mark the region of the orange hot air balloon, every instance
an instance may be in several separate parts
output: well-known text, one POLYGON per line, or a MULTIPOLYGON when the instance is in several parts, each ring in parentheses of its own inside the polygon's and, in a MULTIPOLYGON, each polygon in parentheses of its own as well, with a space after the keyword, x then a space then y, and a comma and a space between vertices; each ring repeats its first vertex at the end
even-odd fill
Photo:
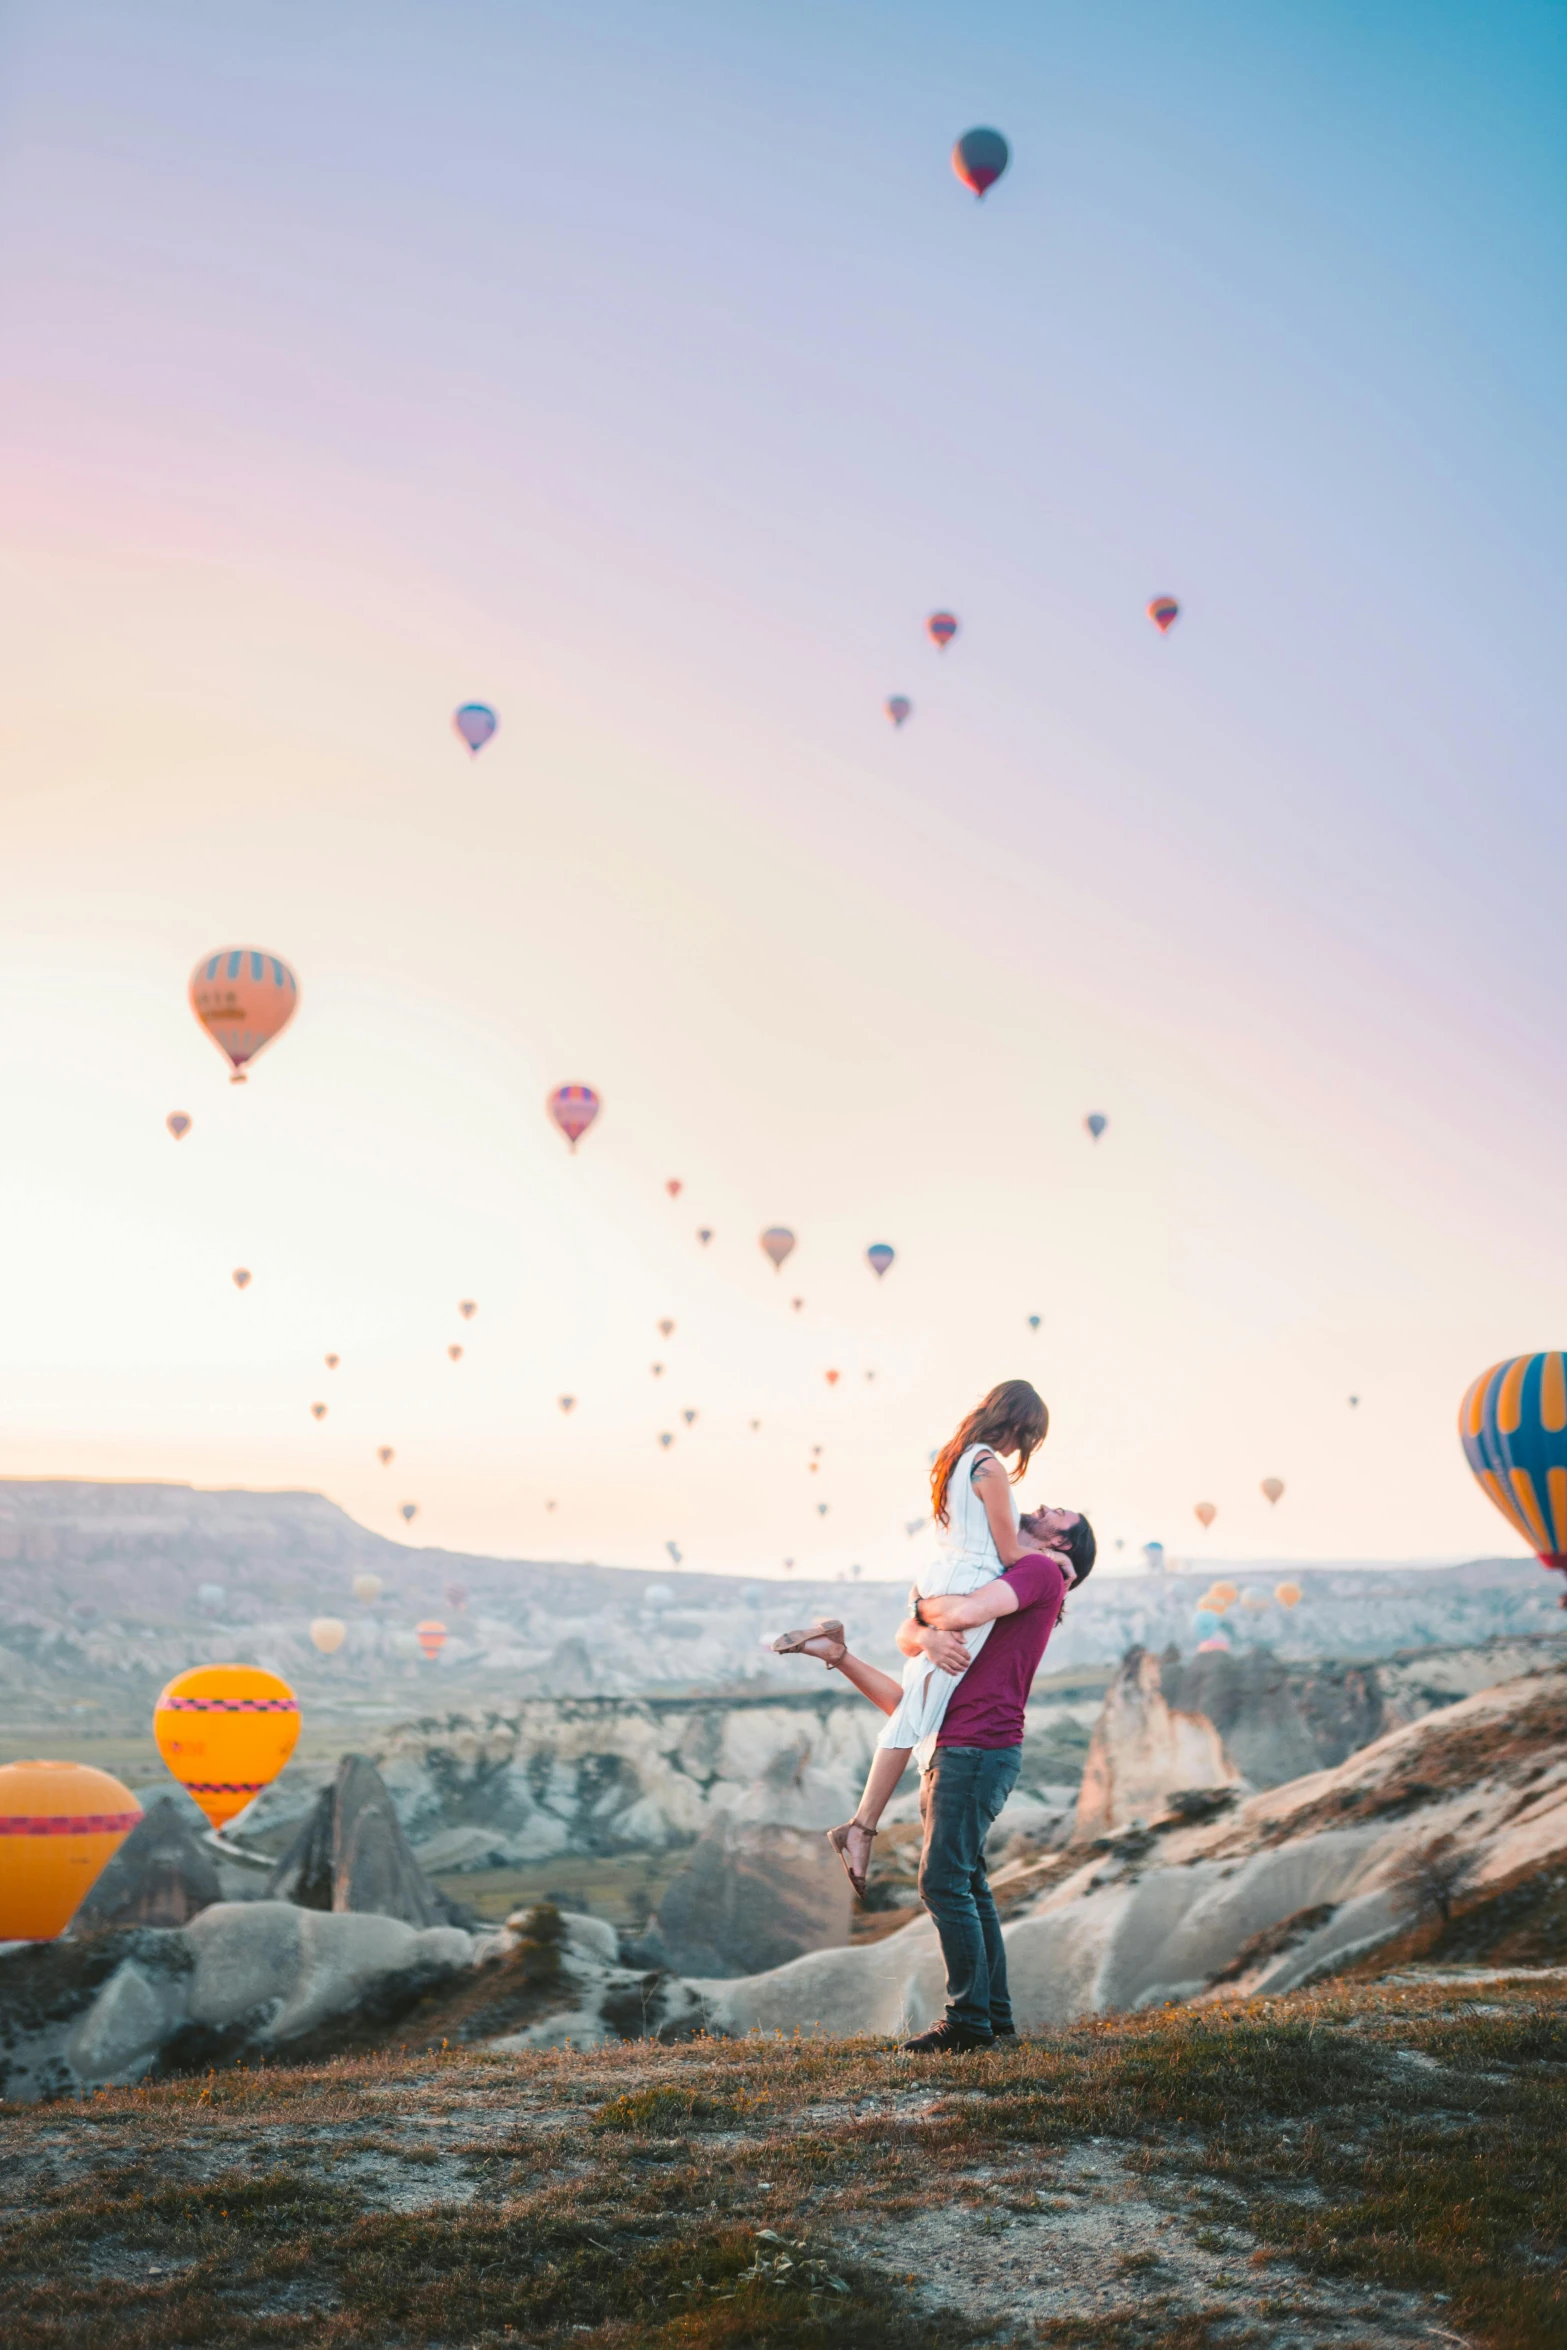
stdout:
POLYGON ((1227 1581, 1216 1581, 1211 1588, 1208 1603, 1217 1612, 1222 1613, 1235 1604, 1239 1595, 1236 1586, 1227 1581))
POLYGON ((1200 1502, 1194 1506, 1194 1514, 1205 1529, 1211 1526, 1217 1514, 1217 1506, 1209 1502, 1200 1502))
POLYGON ((135 1798, 121 1782, 102 1770, 74 1762, 27 1760, 0 1767, 0 1940, 46 1940, 61 1933, 113 1854, 143 1816, 135 1798))
POLYGON ((839 1370, 829 1369, 824 1374, 827 1384, 834 1386, 838 1383, 840 1376, 839 1370))
POLYGON ((372 1604, 380 1595, 383 1588, 383 1579, 373 1573, 365 1572, 354 1577, 351 1586, 353 1595, 366 1605, 372 1604))
POLYGON ((1147 607, 1147 615, 1162 635, 1166 635, 1179 615, 1180 607, 1177 599, 1166 595, 1153 597, 1147 607))
POLYGON ((415 1626, 415 1636, 427 1661, 433 1663, 446 1643, 448 1636, 446 1624, 434 1619, 427 1619, 415 1626))
POLYGON ((328 1408, 325 1402, 313 1402, 310 1408, 313 1416, 318 1422, 326 1416, 328 1408))
POLYGON ((1272 1505, 1276 1505, 1285 1490, 1284 1481, 1274 1476, 1269 1476, 1260 1481, 1260 1490, 1272 1505))
POLYGON ((194 1668, 172 1679, 156 1702, 153 1719, 155 1741, 170 1772, 194 1799, 216 1829, 239 1814, 285 1767, 297 1742, 301 1722, 297 1701, 285 1681, 263 1668, 239 1664, 218 1664, 194 1668))
POLYGON ((459 1301, 458 1310, 464 1320, 470 1320, 477 1311, 477 1301, 470 1299, 459 1301))
POLYGON ((168 1114, 165 1122, 167 1130, 177 1142, 190 1130, 192 1122, 189 1116, 181 1111, 168 1114))
POLYGON ((298 1005, 298 985, 293 971, 276 956, 254 948, 227 948, 205 957, 192 974, 189 993, 194 1014, 232 1065, 231 1083, 246 1083, 246 1067, 287 1024, 298 1005))
POLYGON ((338 1367, 341 1359, 337 1353, 330 1353, 323 1357, 327 1368, 334 1370, 338 1367))
POLYGON ((327 1617, 313 1620, 309 1628, 310 1638, 317 1649, 324 1655, 333 1655, 341 1648, 346 1637, 347 1628, 343 1620, 327 1617))
POLYGON ((250 1270, 246 1268, 235 1268, 231 1275, 234 1286, 241 1291, 248 1287, 252 1278, 250 1270))
POLYGON ((450 1359, 454 1364, 460 1361, 463 1355, 463 1347, 459 1344, 454 1343, 448 1345, 447 1351, 450 1359))
POLYGON ((1280 1606, 1288 1610, 1294 1609, 1301 1601, 1302 1595, 1299 1585, 1286 1580, 1275 1587, 1274 1598, 1280 1606))
POLYGON ((796 1245, 796 1238, 793 1232, 783 1227, 770 1227, 761 1234, 759 1244, 774 1266, 775 1271, 781 1270, 782 1265, 793 1251, 796 1245))

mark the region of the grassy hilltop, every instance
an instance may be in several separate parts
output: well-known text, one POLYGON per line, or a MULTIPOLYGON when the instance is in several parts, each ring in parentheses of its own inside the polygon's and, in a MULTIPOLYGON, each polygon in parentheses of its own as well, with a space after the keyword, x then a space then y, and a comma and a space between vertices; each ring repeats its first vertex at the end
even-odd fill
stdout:
POLYGON ((1517 2350, 1567 2342, 1567 1980, 1345 1986, 1232 2009, 1175 2009, 1070 2029, 977 2057, 914 2066, 870 2041, 711 2041, 510 2054, 437 2046, 104 2092, 86 2103, 0 2110, 8 2193, 0 2235, 0 2305, 8 2350, 175 2350, 181 2345, 581 2344, 685 2350, 954 2350, 995 2338, 1121 2350, 1141 2345, 1468 2343, 1517 2350))

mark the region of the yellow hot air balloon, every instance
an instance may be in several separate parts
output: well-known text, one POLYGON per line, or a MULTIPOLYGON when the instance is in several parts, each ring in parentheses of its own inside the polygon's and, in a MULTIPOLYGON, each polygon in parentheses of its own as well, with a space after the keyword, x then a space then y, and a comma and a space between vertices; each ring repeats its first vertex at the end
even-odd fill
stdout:
POLYGON ((1194 1514, 1205 1529, 1211 1526, 1217 1514, 1217 1506, 1210 1502, 1200 1502, 1194 1506, 1194 1514))
POLYGON ((1285 1490, 1284 1481, 1274 1476, 1269 1476, 1260 1481, 1260 1489, 1271 1505, 1276 1505, 1285 1490))
POLYGON ((101 1871, 143 1815, 133 1795, 120 1781, 98 1769, 71 1761, 18 1761, 0 1768, 0 1940, 45 1940, 62 1933, 101 1871))
POLYGON ((346 1637, 347 1627, 341 1619, 324 1617, 313 1620, 309 1628, 311 1641, 323 1655, 334 1655, 341 1647, 346 1637))
POLYGON ((365 1572, 354 1576, 351 1587, 354 1596, 366 1605, 373 1603, 380 1595, 383 1588, 383 1579, 373 1573, 365 1572))
POLYGON ((1278 1604, 1286 1609, 1292 1609, 1299 1604, 1302 1596, 1299 1586, 1292 1582, 1286 1581, 1281 1583, 1275 1588, 1274 1597, 1278 1604))
POLYGON ((191 1669, 172 1680, 158 1698, 153 1717, 154 1736, 166 1765, 217 1829, 236 1816, 285 1768, 299 1736, 300 1718, 297 1701, 285 1682, 264 1668, 239 1664, 217 1664, 191 1669))

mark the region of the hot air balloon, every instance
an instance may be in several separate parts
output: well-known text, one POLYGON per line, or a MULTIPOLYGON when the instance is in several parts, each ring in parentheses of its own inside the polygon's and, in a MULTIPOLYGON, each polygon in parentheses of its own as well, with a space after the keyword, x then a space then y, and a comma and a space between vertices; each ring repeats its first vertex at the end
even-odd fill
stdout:
POLYGON ((400 1507, 400 1513, 407 1524, 418 1514, 419 1505, 414 1502, 404 1502, 400 1507))
MULTIPOLYGON (((204 1612, 213 1615, 220 1613, 226 1601, 226 1590, 224 1586, 205 1581, 197 1589, 197 1602, 204 1612)), ((81 1604, 77 1602, 73 1612, 79 1612, 81 1604)), ((89 1617, 95 1612, 89 1608, 88 1613, 89 1617)))
POLYGON ((364 1572, 353 1577, 351 1588, 354 1596, 365 1605, 371 1604, 379 1597, 383 1587, 383 1579, 374 1573, 364 1572))
POLYGON ((762 1425, 760 1419, 751 1419, 749 1423, 750 1431, 754 1433, 759 1431, 762 1425))
POLYGON ((1031 1314, 1027 1317, 1028 1325, 1031 1330, 1037 1332, 1042 1324, 1042 1317, 1037 1314, 1031 1314))
POLYGON ((1198 1653, 1212 1652, 1231 1653, 1231 1644, 1227 1636, 1221 1631, 1201 1639, 1197 1644, 1198 1653))
POLYGON ((1194 1506, 1194 1514, 1205 1529, 1211 1526, 1217 1514, 1217 1506, 1209 1502, 1200 1502, 1194 1506))
POLYGON ((192 974, 189 992, 193 1012, 232 1065, 231 1083, 246 1083, 245 1068, 287 1024, 298 1003, 298 984, 292 970, 276 956, 251 948, 222 949, 202 960, 192 974))
POLYGON ((1235 1604, 1239 1596, 1237 1587, 1227 1581, 1217 1581, 1211 1586, 1208 1603, 1221 1613, 1235 1604))
POLYGON ((1147 607, 1147 615, 1162 634, 1166 635, 1178 616, 1180 608, 1176 599, 1165 594, 1152 599, 1147 607))
POLYGON ((825 1502, 820 1502, 816 1505, 818 1514, 824 1516, 828 1513, 830 1505, 825 1502))
POLYGON ((666 1180, 665 1187, 667 1194, 672 1200, 678 1198, 683 1188, 683 1180, 675 1178, 666 1180))
POLYGON ((1212 1610, 1204 1603, 1199 1604, 1194 1614, 1193 1627, 1200 1640, 1210 1637, 1221 1630, 1221 1621, 1219 1614, 1212 1610))
POLYGON ((347 1628, 342 1620, 329 1617, 314 1619, 309 1627, 310 1637, 313 1643, 323 1655, 335 1654, 345 1641, 347 1628))
POLYGON ((190 1117, 181 1111, 168 1114, 165 1122, 167 1130, 176 1141, 181 1140, 190 1129, 192 1122, 190 1117))
POLYGON ((713 1228, 698 1228, 696 1236, 703 1247, 709 1244, 714 1236, 713 1228))
POLYGON ((878 1242, 870 1245, 865 1252, 867 1262, 878 1278, 882 1278, 895 1259, 895 1251, 889 1244, 878 1242))
POLYGON ((340 1356, 335 1353, 328 1353, 324 1358, 325 1366, 330 1370, 334 1370, 339 1366, 340 1356))
POLYGON ((811 1447, 813 1457, 819 1458, 824 1451, 824 1447, 820 1444, 816 1444, 811 1447))
POLYGON ((688 1427, 693 1425, 699 1415, 696 1408, 683 1408, 681 1415, 688 1427))
POLYGON ((1261 1480, 1260 1489, 1271 1505, 1276 1505, 1285 1490, 1284 1480, 1271 1476, 1261 1480))
POLYGON ((317 1421, 324 1419, 328 1408, 325 1402, 313 1402, 310 1408, 312 1415, 317 1421))
POLYGON ((938 611, 930 616, 926 624, 927 633, 939 650, 944 650, 958 632, 959 624, 956 616, 946 611, 938 611))
POLYGON ((659 1320, 656 1326, 661 1336, 667 1339, 674 1333, 677 1324, 671 1319, 666 1318, 659 1320))
POLYGON ((683 1554, 675 1541, 671 1539, 665 1542, 666 1551, 677 1566, 682 1562, 683 1554))
POLYGON ((1241 1593, 1240 1605, 1249 1611, 1258 1612, 1266 1610, 1270 1603, 1267 1594, 1253 1587, 1249 1587, 1241 1593))
POLYGON ((1142 1545, 1145 1565, 1150 1572, 1161 1573, 1165 1570, 1166 1560, 1165 1547, 1161 1541, 1151 1540, 1142 1545))
POLYGON ((826 1382, 830 1387, 834 1386, 839 1382, 840 1372, 835 1369, 827 1369, 824 1374, 826 1382))
POLYGON ((590 1086, 569 1084, 557 1088, 547 1099, 546 1106, 549 1114, 568 1141, 570 1148, 574 1152, 578 1141, 591 1125, 599 1113, 601 1100, 590 1086))
POLYGON ((953 169, 960 180, 978 199, 1004 174, 1010 160, 1010 149, 1003 135, 991 128, 979 127, 966 132, 958 139, 952 152, 953 169))
POLYGON ((558 1406, 562 1413, 568 1415, 574 1409, 577 1400, 574 1395, 562 1394, 557 1398, 558 1406))
POLYGON ((231 1277, 234 1286, 242 1292, 248 1286, 252 1278, 251 1272, 245 1268, 237 1268, 232 1272, 231 1277))
POLYGON ((498 728, 498 717, 490 707, 479 703, 469 703, 458 708, 453 717, 454 727, 472 755, 476 754, 493 736, 498 728))
POLYGON ((659 1432, 657 1440, 662 1449, 668 1450, 675 1440, 673 1432, 659 1432))
POLYGON ((452 1608, 460 1612, 464 1609, 470 1596, 470 1588, 460 1581, 451 1581, 444 1586, 444 1595, 452 1608))
POLYGON ((1299 1585, 1286 1580, 1275 1587, 1274 1597, 1277 1603, 1287 1610, 1293 1610, 1300 1602, 1302 1595, 1299 1585))
POLYGON ((803 1310, 806 1301, 801 1297, 796 1297, 791 1300, 792 1309, 797 1312, 803 1310))
POLYGON ((759 1245, 778 1272, 796 1246, 796 1238, 793 1232, 783 1227, 770 1227, 761 1234, 759 1245))
POLYGON ((898 693, 888 698, 884 706, 886 715, 896 729, 901 728, 912 713, 912 702, 907 696, 898 693))
POLYGON ((377 1448, 377 1457, 383 1467, 389 1465, 395 1457, 394 1448, 388 1445, 383 1445, 377 1448))
POLYGON ((1083 1123, 1092 1138, 1096 1143, 1108 1125, 1108 1117, 1101 1113, 1090 1113, 1085 1117, 1083 1123))
POLYGON ((120 1781, 100 1769, 74 1762, 23 1759, 0 1767, 0 1941, 52 1939, 63 1931, 104 1868, 143 1815, 135 1797, 120 1781))
POLYGON ((1567 1358, 1562 1351, 1549 1351, 1502 1360, 1472 1383, 1460 1406, 1459 1431, 1471 1470, 1488 1497, 1546 1567, 1567 1572, 1567 1358))
POLYGON ((817 1460, 812 1460, 808 1464, 808 1473, 818 1473, 820 1464, 817 1460))
POLYGON ((295 1695, 278 1676, 260 1667, 237 1664, 199 1666, 175 1677, 158 1697, 153 1716, 154 1737, 165 1764, 205 1814, 212 1828, 221 1828, 277 1777, 291 1756, 299 1735, 300 1717, 295 1695))
POLYGON ((415 1637, 427 1661, 433 1663, 446 1643, 448 1636, 446 1625, 435 1619, 426 1619, 415 1626, 415 1637))
POLYGON ((477 1311, 477 1301, 470 1299, 459 1301, 458 1308, 459 1313, 463 1319, 470 1320, 477 1311))
POLYGON ((553 1499, 546 1500, 545 1507, 547 1512, 553 1512, 556 1508, 558 1503, 553 1499))
POLYGON ((463 1347, 456 1343, 450 1343, 447 1348, 449 1358, 454 1364, 460 1361, 463 1355, 463 1347))
POLYGON ((651 1375, 658 1377, 663 1376, 665 1369, 665 1365, 657 1362, 650 1365, 651 1375))

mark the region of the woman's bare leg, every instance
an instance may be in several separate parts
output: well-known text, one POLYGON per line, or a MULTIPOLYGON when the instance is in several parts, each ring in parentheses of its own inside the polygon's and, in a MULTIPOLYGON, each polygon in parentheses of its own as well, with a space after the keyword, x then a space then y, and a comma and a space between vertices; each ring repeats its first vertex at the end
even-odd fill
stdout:
POLYGON ((846 1648, 842 1655, 834 1660, 835 1668, 841 1673, 882 1712, 889 1715, 895 1711, 904 1694, 901 1681, 855 1657, 846 1648))

